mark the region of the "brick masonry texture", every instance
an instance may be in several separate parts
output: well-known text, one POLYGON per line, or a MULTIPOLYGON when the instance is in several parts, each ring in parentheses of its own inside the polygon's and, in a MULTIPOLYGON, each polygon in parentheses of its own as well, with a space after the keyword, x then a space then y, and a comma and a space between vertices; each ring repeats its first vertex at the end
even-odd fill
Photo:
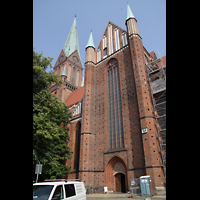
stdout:
MULTIPOLYGON (((107 186, 109 190, 117 191, 117 185, 116 174, 121 174, 121 184, 125 185, 126 192, 130 186, 130 179, 138 178, 143 175, 149 175, 152 177, 164 177, 161 158, 154 112, 148 76, 145 64, 145 55, 147 54, 152 57, 143 46, 142 39, 139 34, 134 19, 128 19, 129 27, 135 26, 136 33, 129 31, 127 32, 116 25, 109 21, 104 34, 107 38, 107 44, 109 43, 108 34, 108 28, 110 24, 112 25, 113 37, 113 53, 105 58, 103 58, 103 36, 97 49, 101 50, 101 60, 96 63, 97 51, 92 47, 87 47, 86 52, 84 83, 82 104, 82 110, 81 115, 73 116, 72 123, 68 125, 68 130, 70 137, 69 145, 73 152, 72 157, 66 162, 71 168, 71 174, 65 176, 69 178, 80 178, 84 183, 86 187, 88 185, 94 188, 100 188, 101 192, 104 186, 107 186), (115 59, 118 64, 122 118, 124 147, 109 149, 109 119, 108 79, 107 74, 109 65, 115 59), (115 41, 115 31, 118 28, 120 37, 119 39, 120 49, 115 51, 116 46, 115 41), (128 43, 123 46, 121 35, 125 33, 128 43), (142 133, 142 128, 147 128, 147 133, 142 133)), ((56 95, 60 88, 54 85, 51 87, 52 93, 56 95)), ((163 186, 164 182, 156 178, 155 186, 163 186)), ((64 102, 73 91, 67 90, 64 97, 64 102)), ((62 92, 58 94, 59 99, 63 97, 62 92)), ((107 45, 107 52, 110 52, 109 45, 107 45)), ((82 70, 81 66, 75 69, 82 70)), ((58 65, 55 69, 58 70, 58 65)), ((81 82, 80 78, 79 87, 81 82)))

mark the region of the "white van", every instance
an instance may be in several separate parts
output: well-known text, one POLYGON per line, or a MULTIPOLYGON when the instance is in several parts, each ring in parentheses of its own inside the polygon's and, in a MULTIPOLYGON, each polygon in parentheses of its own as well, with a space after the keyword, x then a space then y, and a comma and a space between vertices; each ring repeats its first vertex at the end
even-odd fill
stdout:
POLYGON ((86 200, 86 193, 85 188, 83 182, 78 181, 74 180, 65 179, 62 179, 58 180, 45 180, 45 182, 35 183, 33 185, 33 200, 69 200, 86 200))

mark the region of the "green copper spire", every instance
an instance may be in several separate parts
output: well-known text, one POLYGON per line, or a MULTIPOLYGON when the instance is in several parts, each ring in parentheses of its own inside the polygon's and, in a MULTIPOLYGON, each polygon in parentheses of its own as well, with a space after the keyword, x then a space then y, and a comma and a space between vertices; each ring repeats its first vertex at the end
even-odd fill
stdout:
POLYGON ((65 65, 62 73, 61 76, 63 75, 66 76, 66 65, 65 65))
POLYGON ((126 20, 130 19, 131 18, 135 18, 127 2, 127 16, 126 20))
POLYGON ((72 26, 66 41, 63 48, 64 53, 66 57, 68 57, 76 50, 77 50, 79 57, 81 60, 79 48, 78 37, 77 29, 76 20, 76 16, 75 16, 72 26))
POLYGON ((88 42, 86 48, 90 46, 90 47, 94 47, 95 48, 92 34, 92 31, 91 31, 88 42))

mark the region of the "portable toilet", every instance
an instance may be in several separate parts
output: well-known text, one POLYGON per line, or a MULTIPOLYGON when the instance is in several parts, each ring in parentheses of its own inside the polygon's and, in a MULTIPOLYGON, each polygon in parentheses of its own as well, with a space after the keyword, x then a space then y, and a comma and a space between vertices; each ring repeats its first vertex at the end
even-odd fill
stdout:
POLYGON ((140 184, 141 192, 142 196, 152 196, 154 195, 153 184, 150 176, 148 175, 144 176, 141 176, 140 179, 140 184))

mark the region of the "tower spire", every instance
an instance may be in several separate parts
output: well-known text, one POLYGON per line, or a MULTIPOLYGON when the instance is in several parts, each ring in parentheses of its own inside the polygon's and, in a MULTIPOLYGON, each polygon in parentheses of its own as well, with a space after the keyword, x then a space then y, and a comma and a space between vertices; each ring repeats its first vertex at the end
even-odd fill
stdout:
POLYGON ((64 53, 66 57, 68 57, 76 50, 77 50, 80 60, 81 60, 79 47, 78 36, 76 21, 76 15, 75 15, 73 23, 68 36, 63 48, 64 53))

